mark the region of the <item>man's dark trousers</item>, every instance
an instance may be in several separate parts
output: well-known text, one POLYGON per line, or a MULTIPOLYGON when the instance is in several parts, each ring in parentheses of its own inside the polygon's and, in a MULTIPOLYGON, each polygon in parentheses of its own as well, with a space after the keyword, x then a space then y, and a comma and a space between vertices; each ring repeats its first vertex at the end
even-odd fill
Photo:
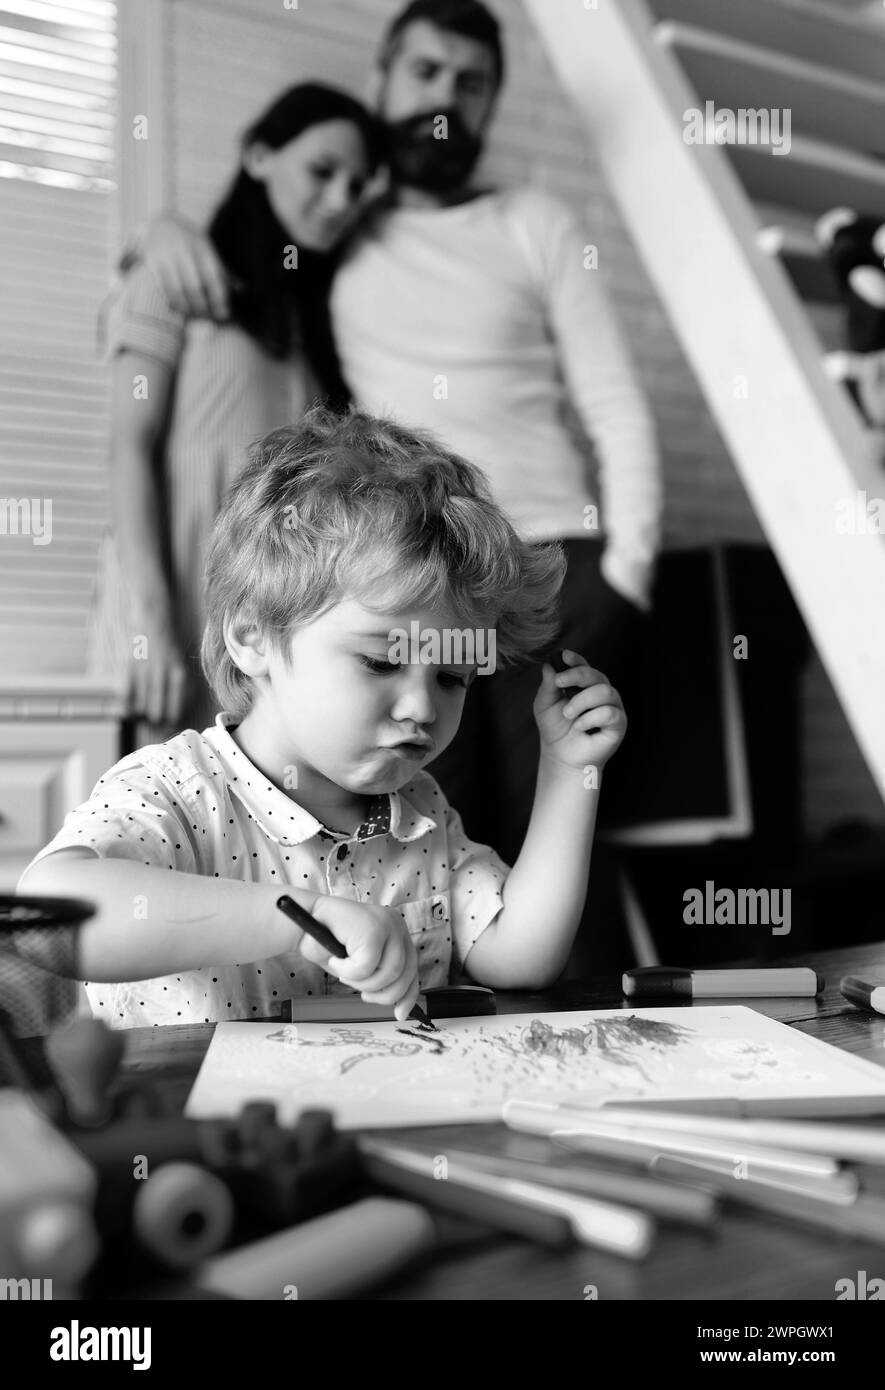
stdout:
MULTIPOLYGON (((453 807, 461 813, 467 835, 481 843, 491 844, 509 865, 518 857, 530 818, 539 758, 539 739, 532 708, 540 680, 540 666, 537 661, 475 678, 467 697, 461 726, 452 744, 429 766, 453 807)), ((567 557, 567 570, 560 601, 560 628, 554 645, 575 651, 604 674, 620 693, 630 719, 630 693, 640 668, 644 617, 636 607, 614 590, 601 575, 602 543, 595 539, 569 538, 563 541, 567 557)), ((615 903, 613 869, 609 858, 597 844, 591 869, 593 913, 589 901, 580 930, 577 957, 596 968, 621 968, 626 946, 612 937, 621 928, 615 903)), ((618 785, 618 750, 605 770, 598 825, 606 825, 611 804, 625 805, 627 788, 618 785)))

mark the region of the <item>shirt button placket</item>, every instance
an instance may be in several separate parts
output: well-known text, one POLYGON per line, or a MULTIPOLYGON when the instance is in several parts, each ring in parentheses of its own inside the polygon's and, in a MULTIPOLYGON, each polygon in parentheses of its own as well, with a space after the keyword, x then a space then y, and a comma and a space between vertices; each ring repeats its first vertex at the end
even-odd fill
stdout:
POLYGON ((349 896, 358 901, 362 899, 354 877, 353 866, 353 847, 349 844, 344 844, 339 847, 337 858, 342 862, 342 867, 346 869, 350 890, 349 896))
POLYGON ((360 894, 353 875, 350 844, 342 841, 326 858, 326 878, 330 894, 336 894, 360 901, 360 894), (333 885, 333 881, 338 885, 337 890, 333 885))

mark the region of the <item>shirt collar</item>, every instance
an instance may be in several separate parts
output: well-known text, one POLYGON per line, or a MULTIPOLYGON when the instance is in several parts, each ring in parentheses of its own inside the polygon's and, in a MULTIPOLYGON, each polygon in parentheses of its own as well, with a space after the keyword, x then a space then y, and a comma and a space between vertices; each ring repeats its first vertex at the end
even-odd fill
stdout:
MULTIPOLYGON (((338 832, 331 832, 315 817, 272 783, 248 758, 231 737, 230 728, 238 722, 229 714, 222 712, 216 716, 215 725, 205 730, 203 736, 217 757, 231 791, 272 840, 285 846, 298 845, 321 833, 334 834, 334 838, 344 841, 338 832)), ((389 833, 403 844, 415 840, 436 827, 437 821, 419 811, 402 792, 388 793, 390 816, 389 833)), ((356 841, 357 835, 355 831, 347 840, 356 841)))

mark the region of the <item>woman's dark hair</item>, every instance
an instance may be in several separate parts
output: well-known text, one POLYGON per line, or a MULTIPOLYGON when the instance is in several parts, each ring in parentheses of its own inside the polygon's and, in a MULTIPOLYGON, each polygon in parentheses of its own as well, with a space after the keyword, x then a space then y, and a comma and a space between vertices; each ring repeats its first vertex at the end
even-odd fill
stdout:
MULTIPOLYGON (((210 221, 209 236, 229 272, 241 283, 231 294, 231 317, 275 358, 285 358, 299 342, 330 407, 344 410, 351 396, 341 373, 330 322, 329 291, 336 264, 336 256, 298 248, 297 269, 286 269, 285 247, 292 244, 292 236, 274 214, 264 185, 241 167, 210 221)), ((369 170, 373 171, 380 161, 382 145, 379 123, 358 101, 335 89, 318 83, 301 83, 286 90, 242 136, 242 149, 259 142, 276 151, 314 125, 337 120, 351 121, 365 140, 369 170)))

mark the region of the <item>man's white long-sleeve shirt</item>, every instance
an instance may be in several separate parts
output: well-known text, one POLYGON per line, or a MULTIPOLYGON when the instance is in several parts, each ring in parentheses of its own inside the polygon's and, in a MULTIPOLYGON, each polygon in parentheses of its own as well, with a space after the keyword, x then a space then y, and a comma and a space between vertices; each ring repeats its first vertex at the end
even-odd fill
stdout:
POLYGON ((345 376, 362 408, 435 431, 447 445, 487 472, 495 497, 523 536, 538 540, 593 535, 593 507, 599 506, 606 547, 602 568, 607 581, 638 605, 647 606, 660 525, 661 487, 658 452, 650 412, 597 269, 593 269, 586 238, 572 213, 556 199, 530 188, 482 194, 453 208, 377 210, 355 238, 335 279, 332 296, 333 325, 345 376), (597 449, 600 498, 591 489, 587 453, 565 423, 569 405, 597 449))

